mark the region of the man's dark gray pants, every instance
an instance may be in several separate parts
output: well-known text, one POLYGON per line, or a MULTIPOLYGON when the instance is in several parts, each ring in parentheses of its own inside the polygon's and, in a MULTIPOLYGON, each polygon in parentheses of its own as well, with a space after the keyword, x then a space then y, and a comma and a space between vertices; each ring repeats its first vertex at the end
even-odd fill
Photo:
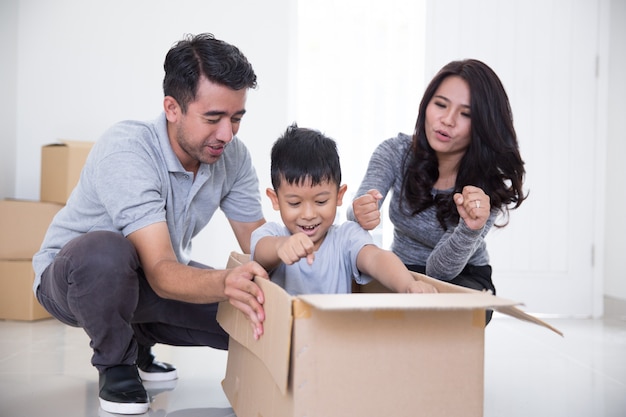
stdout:
MULTIPOLYGON (((136 250, 129 240, 118 233, 103 231, 94 231, 78 237, 65 245, 42 275, 42 281, 36 292, 39 302, 56 318, 67 325, 83 328, 91 340, 90 346, 93 350, 92 363, 100 372, 109 367, 122 364, 134 364, 137 356, 137 343, 148 347, 160 343, 181 346, 208 346, 219 349, 228 349, 228 336, 216 321, 217 304, 194 304, 164 299, 156 295, 148 283, 141 268, 136 250)), ((199 267, 208 267, 195 263, 199 267)))

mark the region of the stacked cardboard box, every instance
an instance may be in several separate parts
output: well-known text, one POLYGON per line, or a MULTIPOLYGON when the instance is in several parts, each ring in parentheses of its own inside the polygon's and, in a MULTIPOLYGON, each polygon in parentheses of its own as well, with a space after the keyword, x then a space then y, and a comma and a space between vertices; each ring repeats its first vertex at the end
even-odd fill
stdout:
POLYGON ((78 182, 81 172, 87 157, 93 145, 94 142, 62 140, 60 142, 43 146, 41 156, 41 174, 40 197, 41 201, 53 202, 65 204, 75 186, 78 182))
MULTIPOLYGON (((291 297, 282 288, 267 280, 255 278, 265 295, 265 310, 264 335, 258 340, 254 340, 249 322, 243 314, 227 302, 220 303, 217 319, 230 336, 226 375, 222 385, 237 417, 270 416, 274 417, 417 416, 453 416, 478 417, 483 415, 485 309, 494 309, 510 316, 547 327, 559 334, 558 330, 516 308, 517 303, 486 293, 465 289, 415 273, 414 278, 431 283, 438 289, 439 294, 396 294, 388 293, 320 294, 291 297)), ((232 267, 248 260, 248 256, 232 253, 228 265, 232 267)))
POLYGON ((35 298, 32 289, 34 277, 34 272, 32 268, 32 257, 38 251, 47 229, 53 217, 61 208, 62 204, 33 201, 7 199, 0 201, 0 254, 0 319, 29 320, 43 319, 50 316, 39 304, 35 298))
POLYGON ((38 303, 33 294, 32 288, 34 277, 32 266, 32 257, 39 249, 50 222, 67 201, 71 192, 77 183, 83 166, 93 143, 76 141, 62 141, 42 147, 40 201, 33 201, 9 199, 0 201, 0 319, 27 320, 35 320, 50 317, 49 313, 38 303))

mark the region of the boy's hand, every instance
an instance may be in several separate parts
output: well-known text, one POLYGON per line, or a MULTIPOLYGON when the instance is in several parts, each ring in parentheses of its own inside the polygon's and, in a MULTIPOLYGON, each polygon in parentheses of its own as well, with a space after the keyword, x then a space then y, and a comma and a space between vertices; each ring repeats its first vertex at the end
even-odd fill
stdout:
POLYGON ((421 281, 415 280, 415 281, 409 284, 409 286, 406 291, 408 293, 438 293, 437 289, 433 286, 430 284, 421 281))
POLYGON ((312 265, 314 258, 314 243, 308 236, 303 233, 297 233, 292 235, 281 244, 277 249, 277 253, 282 262, 288 265, 294 264, 306 256, 308 265, 312 265))

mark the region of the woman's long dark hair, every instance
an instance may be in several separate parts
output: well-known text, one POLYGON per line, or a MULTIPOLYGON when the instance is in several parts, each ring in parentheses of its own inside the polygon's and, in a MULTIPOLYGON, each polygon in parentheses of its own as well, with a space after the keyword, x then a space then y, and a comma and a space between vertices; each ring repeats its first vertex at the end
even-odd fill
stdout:
POLYGON ((509 209, 517 209, 526 198, 522 189, 525 172, 524 163, 520 155, 512 114, 507 94, 500 80, 493 70, 481 61, 470 59, 450 62, 440 70, 427 87, 420 105, 411 147, 406 156, 401 201, 406 201, 413 216, 435 204, 438 220, 444 229, 458 223, 459 216, 451 194, 432 194, 433 186, 439 177, 438 160, 436 154, 427 141, 425 131, 426 108, 443 80, 450 76, 459 76, 469 84, 470 93, 471 139, 468 148, 460 163, 453 192, 461 192, 464 186, 473 185, 481 188, 489 196, 492 209, 499 210, 504 216, 504 223, 495 226, 504 227, 508 222, 509 209))

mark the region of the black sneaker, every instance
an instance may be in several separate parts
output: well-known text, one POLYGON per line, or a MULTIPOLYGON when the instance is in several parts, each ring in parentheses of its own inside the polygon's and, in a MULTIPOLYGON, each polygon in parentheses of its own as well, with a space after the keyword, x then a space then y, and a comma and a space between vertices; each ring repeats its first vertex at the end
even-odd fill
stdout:
POLYGON ((148 411, 149 403, 147 392, 143 386, 138 374, 137 367, 133 365, 119 365, 107 369, 99 375, 99 399, 101 408, 109 413, 126 414, 142 414, 148 411))
POLYGON ((136 361, 140 376, 143 381, 169 381, 177 379, 177 369, 172 365, 167 363, 156 361, 154 356, 151 354, 150 347, 138 345, 138 355, 136 361))

